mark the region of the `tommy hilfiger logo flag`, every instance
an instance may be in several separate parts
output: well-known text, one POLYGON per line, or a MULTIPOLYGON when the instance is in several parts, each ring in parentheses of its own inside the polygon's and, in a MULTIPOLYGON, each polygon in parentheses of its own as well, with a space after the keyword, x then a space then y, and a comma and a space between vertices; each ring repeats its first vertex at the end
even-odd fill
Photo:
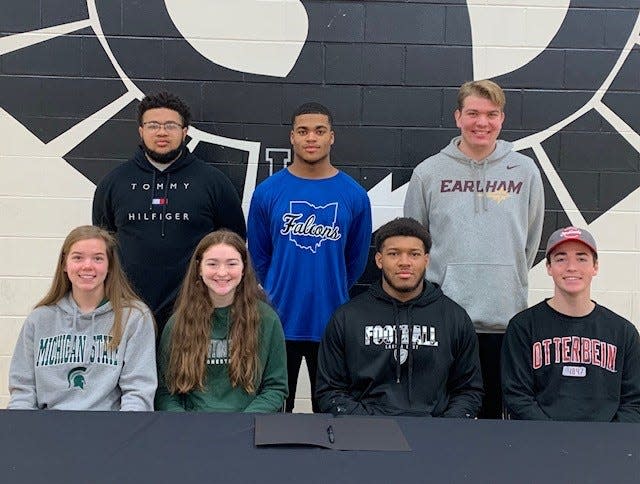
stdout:
POLYGON ((152 205, 167 205, 168 203, 168 198, 153 198, 152 201, 152 205))

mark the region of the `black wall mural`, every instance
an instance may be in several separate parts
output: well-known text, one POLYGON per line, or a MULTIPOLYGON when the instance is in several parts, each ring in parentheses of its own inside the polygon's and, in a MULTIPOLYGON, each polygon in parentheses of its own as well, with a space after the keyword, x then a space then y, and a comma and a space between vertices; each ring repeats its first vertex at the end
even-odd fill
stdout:
MULTIPOLYGON (((258 143, 256 172, 248 170, 252 154, 242 145, 201 139, 193 150, 228 174, 246 203, 253 186, 287 163, 290 112, 303 101, 319 100, 334 110, 336 137, 332 160, 370 191, 373 205, 384 203, 407 182, 414 166, 443 147, 457 133, 452 114, 458 85, 474 76, 474 44, 469 2, 461 0, 421 1, 302 1, 308 20, 308 35, 291 71, 284 77, 247 73, 212 62, 189 43, 173 21, 165 1, 61 0, 44 2, 27 0, 16 3, 4 0, 5 12, 0 19, 0 38, 79 21, 78 28, 40 43, 0 50, 0 106, 47 144, 57 140, 72 128, 119 99, 123 106, 60 155, 73 167, 95 183, 132 153, 138 139, 135 122, 136 94, 165 89, 178 93, 191 105, 197 130, 224 138, 258 143), (380 185, 391 174, 389 187, 380 185), (123 70, 119 73, 109 53, 123 70)), ((634 144, 640 129, 640 58, 637 28, 640 0, 586 0, 569 2, 565 16, 547 46, 528 63, 492 77, 507 90, 507 116, 502 136, 541 164, 547 200, 544 240, 555 227, 575 220, 568 207, 575 207, 586 224, 595 220, 640 186, 640 146, 634 144)), ((364 274, 363 283, 373 278, 371 270, 364 274)))

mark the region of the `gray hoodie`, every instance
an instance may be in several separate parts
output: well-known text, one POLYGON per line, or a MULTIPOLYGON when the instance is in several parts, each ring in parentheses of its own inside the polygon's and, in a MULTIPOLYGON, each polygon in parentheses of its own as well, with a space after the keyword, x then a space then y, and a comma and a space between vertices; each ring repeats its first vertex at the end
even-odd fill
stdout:
POLYGON ((124 309, 125 320, 122 341, 115 351, 110 351, 107 346, 114 316, 111 303, 107 302, 90 313, 82 314, 72 296, 68 294, 55 305, 36 308, 26 319, 16 345, 9 372, 10 409, 110 410, 137 411, 152 411, 157 381, 155 358, 155 335, 153 319, 148 308, 138 301, 133 309, 124 309))
POLYGON ((477 331, 485 333, 503 333, 510 318, 527 307, 528 283, 528 272, 533 264, 540 241, 544 216, 544 194, 540 173, 533 160, 512 150, 512 143, 498 140, 496 148, 486 159, 476 162, 465 155, 457 148, 461 137, 456 137, 439 153, 425 160, 415 168, 409 184, 404 206, 404 214, 425 224, 431 234, 433 241, 426 278, 440 285, 444 293, 462 306, 469 314, 477 331))

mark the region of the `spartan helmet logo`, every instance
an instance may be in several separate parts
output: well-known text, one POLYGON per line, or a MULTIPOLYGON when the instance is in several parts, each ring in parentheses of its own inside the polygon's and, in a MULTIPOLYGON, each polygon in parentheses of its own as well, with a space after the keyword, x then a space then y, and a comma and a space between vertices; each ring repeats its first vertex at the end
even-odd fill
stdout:
POLYGON ((86 371, 86 367, 76 367, 69 371, 68 376, 68 381, 69 385, 68 388, 78 388, 83 390, 85 385, 85 379, 84 374, 86 371))

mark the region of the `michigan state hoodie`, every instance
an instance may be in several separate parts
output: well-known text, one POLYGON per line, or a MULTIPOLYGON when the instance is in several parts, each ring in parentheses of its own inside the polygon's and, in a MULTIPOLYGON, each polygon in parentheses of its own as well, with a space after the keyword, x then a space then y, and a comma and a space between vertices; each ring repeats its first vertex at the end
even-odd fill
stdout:
POLYGON ((471 159, 459 150, 460 137, 456 137, 439 153, 425 160, 415 168, 409 184, 404 206, 404 216, 415 218, 427 227, 433 240, 426 277, 441 286, 443 292, 463 307, 469 314, 477 331, 485 333, 503 333, 511 317, 527 307, 528 285, 528 272, 534 262, 542 231, 544 215, 544 194, 540 173, 533 160, 512 150, 512 143, 498 140, 494 151, 485 159, 478 162, 471 159))
POLYGON ((443 294, 437 286, 426 281, 423 292, 414 299, 404 302, 394 299, 383 290, 380 282, 373 284, 370 289, 337 309, 328 326, 319 349, 316 395, 321 411, 335 414, 403 415, 470 418, 475 416, 480 408, 483 391, 477 340, 473 326, 464 309, 443 294))
POLYGON ((26 319, 16 345, 9 371, 10 409, 107 410, 140 411, 152 411, 157 381, 155 362, 155 339, 153 319, 148 308, 138 301, 134 308, 124 308, 125 317, 122 340, 115 350, 108 349, 109 335, 115 317, 110 301, 88 313, 82 313, 69 293, 55 305, 37 307, 26 319))

